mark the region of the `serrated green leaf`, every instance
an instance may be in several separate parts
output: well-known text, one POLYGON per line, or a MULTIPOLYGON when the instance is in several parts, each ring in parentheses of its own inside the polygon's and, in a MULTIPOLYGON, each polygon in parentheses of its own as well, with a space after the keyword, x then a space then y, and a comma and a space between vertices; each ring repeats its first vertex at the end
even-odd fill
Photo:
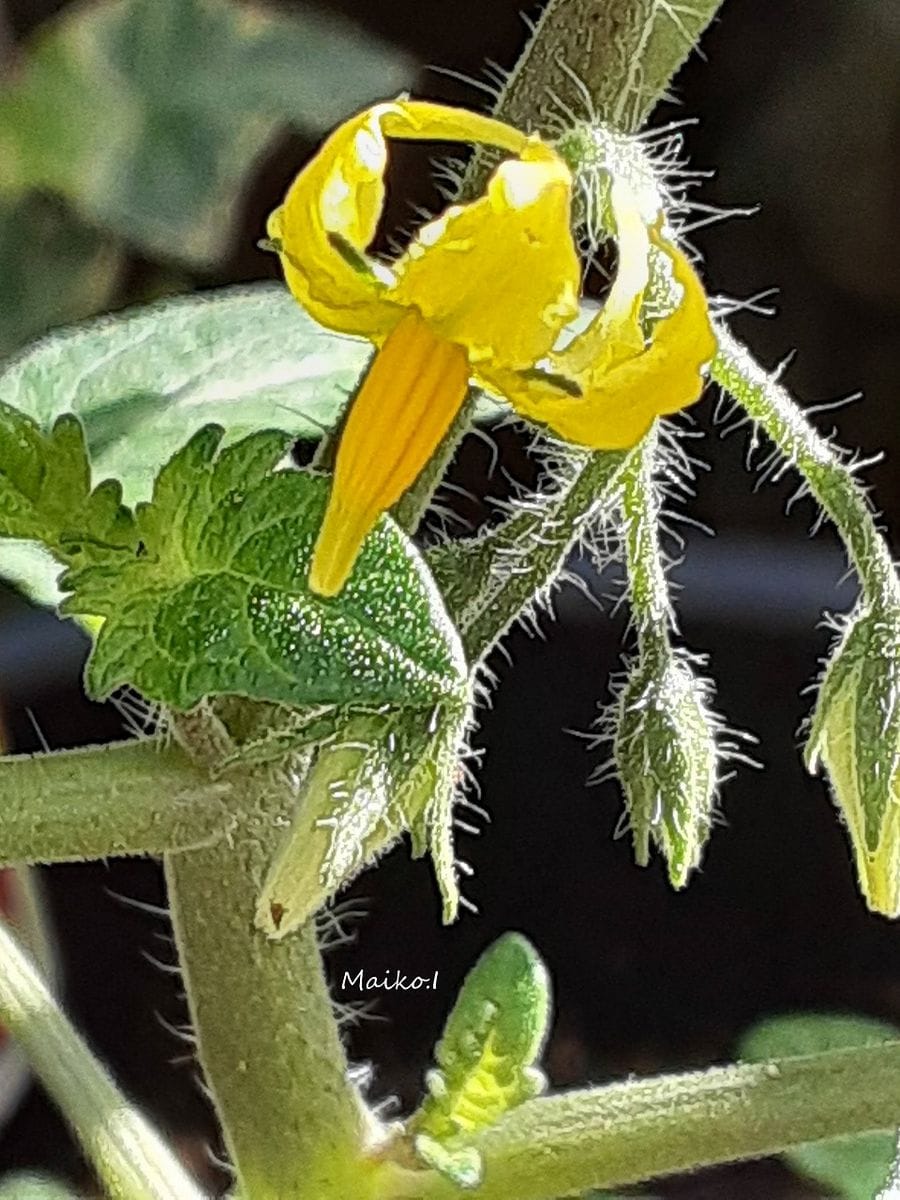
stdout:
POLYGON ((223 429, 208 425, 171 459, 156 480, 152 501, 136 509, 133 553, 68 572, 62 586, 74 593, 64 611, 94 614, 105 619, 88 666, 87 679, 91 693, 101 698, 127 682, 151 698, 181 710, 191 709, 202 697, 229 694, 298 706, 323 703, 429 705, 447 693, 457 694, 466 669, 457 637, 420 555, 387 517, 382 519, 367 541, 351 580, 338 598, 322 599, 307 589, 309 561, 327 500, 328 481, 296 470, 272 471, 291 441, 288 435, 264 430, 222 450, 223 429))
POLYGON ((0 157, 4 162, 4 187, 52 189, 66 196, 90 219, 139 245, 148 255, 205 266, 221 258, 231 237, 242 181, 287 123, 318 134, 364 104, 399 90, 410 81, 406 57, 340 19, 322 16, 308 6, 288 14, 230 0, 109 0, 72 6, 41 30, 29 46, 23 67, 0 95, 0 157))
POLYGON ((78 220, 58 202, 35 194, 15 199, 0 197, 0 359, 52 327, 91 315, 106 303, 120 266, 120 253, 112 241, 78 220))
POLYGON ((131 515, 122 505, 119 486, 110 480, 92 489, 87 451, 80 422, 72 415, 60 416, 46 434, 31 419, 0 401, 0 536, 42 543, 62 562, 70 565, 120 558, 132 544, 134 530, 131 515))
MULTIPOLYGON (((883 1022, 853 1015, 825 1014, 798 1014, 766 1019, 745 1035, 739 1047, 739 1056, 746 1061, 759 1062, 781 1057, 813 1054, 829 1050, 879 1044, 898 1038, 898 1029, 883 1022)), ((896 1149, 896 1137, 892 1134, 872 1134, 848 1138, 832 1139, 795 1148, 783 1156, 795 1169, 827 1187, 830 1195, 840 1196, 847 1200, 873 1200, 889 1177, 896 1149)))
POLYGON ((426 1078, 429 1093, 408 1127, 414 1139, 424 1135, 447 1150, 462 1149, 473 1134, 496 1123, 508 1111, 541 1091, 544 1077, 535 1067, 546 1036, 550 1012, 550 981, 545 967, 530 943, 518 933, 505 934, 486 950, 465 979, 435 1051, 436 1068, 426 1078))

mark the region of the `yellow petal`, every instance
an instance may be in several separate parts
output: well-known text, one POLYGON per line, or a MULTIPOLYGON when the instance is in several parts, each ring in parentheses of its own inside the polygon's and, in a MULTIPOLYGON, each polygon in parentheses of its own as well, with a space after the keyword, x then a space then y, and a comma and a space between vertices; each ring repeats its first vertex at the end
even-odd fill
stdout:
MULTIPOLYGON (((649 236, 672 260, 674 278, 684 290, 680 306, 656 325, 648 348, 611 366, 589 367, 580 375, 571 371, 569 349, 552 360, 554 370, 574 379, 582 389, 582 399, 572 398, 546 382, 510 375, 495 381, 518 412, 548 426, 562 438, 595 449, 624 449, 635 445, 648 430, 656 416, 681 410, 698 400, 704 387, 704 369, 715 353, 715 343, 702 284, 683 252, 652 229, 649 236)), ((582 353, 575 340, 573 353, 582 353)))
POLYGON ((411 310, 389 335, 377 355, 352 404, 339 445, 331 494, 310 567, 310 589, 325 596, 338 594, 349 575, 364 540, 380 514, 393 506, 425 466, 463 403, 469 378, 469 366, 463 349, 436 336, 416 311, 411 310))
POLYGON ((563 355, 554 356, 553 369, 579 378, 588 373, 593 378, 620 362, 644 351, 645 341, 640 321, 640 309, 649 279, 650 236, 635 197, 628 185, 617 179, 612 182, 610 197, 616 228, 618 263, 612 286, 599 315, 581 335, 574 339, 563 355))
POLYGON ((280 248, 283 268, 290 291, 316 320, 327 327, 346 333, 368 335, 386 333, 400 316, 383 298, 384 282, 378 280, 363 255, 374 236, 384 199, 383 175, 388 155, 381 125, 389 104, 373 107, 344 123, 330 136, 292 184, 283 203, 269 218, 268 233, 280 248), (347 260, 358 254, 357 265, 347 260))
POLYGON ((495 119, 463 109, 429 102, 398 99, 393 104, 382 106, 381 126, 385 136, 408 140, 425 140, 459 142, 492 145, 516 155, 521 154, 532 139, 515 128, 495 119))
POLYGON ((476 372, 486 360, 511 369, 526 369, 549 352, 563 326, 576 316, 581 272, 570 229, 571 178, 567 167, 550 148, 535 140, 527 140, 520 158, 502 163, 495 172, 483 197, 467 205, 450 207, 442 216, 422 228, 396 267, 397 283, 389 295, 400 305, 415 305, 440 336, 464 346, 476 372))
POLYGON ((403 315, 384 294, 392 279, 390 270, 364 256, 375 234, 384 199, 383 177, 387 160, 386 138, 489 143, 517 155, 536 140, 503 123, 465 110, 424 102, 400 100, 373 106, 342 124, 328 139, 294 181, 282 206, 269 216, 268 234, 280 249, 285 278, 294 296, 321 324, 341 332, 365 335, 379 342, 403 315))

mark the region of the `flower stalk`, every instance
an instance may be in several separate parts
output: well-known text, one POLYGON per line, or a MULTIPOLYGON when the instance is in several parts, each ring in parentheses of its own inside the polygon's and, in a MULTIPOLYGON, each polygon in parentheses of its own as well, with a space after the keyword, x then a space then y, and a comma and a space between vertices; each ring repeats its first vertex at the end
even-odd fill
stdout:
POLYGON ((755 361, 749 351, 720 323, 716 328, 718 349, 711 366, 711 377, 737 401, 747 414, 770 438, 780 453, 803 477, 815 499, 832 521, 846 548, 861 585, 864 602, 889 602, 900 605, 900 584, 889 549, 878 529, 865 493, 831 444, 816 431, 785 389, 755 361))
POLYGON ((861 598, 831 656, 824 673, 811 726, 805 759, 811 772, 824 764, 852 843, 861 889, 871 910, 893 918, 900 915, 900 582, 887 544, 879 532, 865 494, 839 453, 815 431, 783 387, 754 362, 748 351, 721 325, 717 331, 719 349, 712 366, 713 377, 736 399, 804 479, 808 489, 834 523, 860 582, 861 598))
POLYGON ((655 430, 629 455, 621 474, 622 510, 630 605, 637 638, 637 652, 614 709, 612 741, 613 759, 622 784, 638 865, 647 865, 651 840, 658 845, 666 861, 670 881, 675 888, 684 887, 699 863, 709 834, 717 783, 716 719, 707 706, 708 683, 696 674, 693 658, 674 647, 669 637, 672 617, 665 570, 659 540, 660 507, 654 474, 659 438, 655 430))
POLYGON ((660 508, 654 476, 654 468, 658 451, 658 434, 653 430, 628 456, 621 474, 622 513, 629 602, 636 633, 640 658, 662 664, 673 654, 669 634, 671 608, 666 577, 658 540, 660 508))

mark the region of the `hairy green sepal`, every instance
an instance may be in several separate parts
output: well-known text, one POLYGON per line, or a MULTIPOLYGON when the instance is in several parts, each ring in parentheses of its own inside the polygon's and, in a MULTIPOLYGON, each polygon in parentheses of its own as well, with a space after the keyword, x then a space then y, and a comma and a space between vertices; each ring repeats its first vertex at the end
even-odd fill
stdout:
POLYGON ((900 605, 879 597, 853 616, 825 671, 806 749, 807 766, 815 771, 821 761, 827 768, 836 801, 845 818, 853 846, 861 887, 871 909, 894 918, 900 913, 900 605))
POLYGON ((350 715, 319 751, 303 784, 291 828, 285 836, 263 885, 256 913, 256 925, 274 939, 282 937, 304 924, 322 905, 407 831, 412 834, 414 856, 431 853, 443 902, 444 921, 451 922, 457 915, 459 896, 452 850, 452 808, 458 747, 467 713, 462 693, 428 709, 399 709, 350 715))

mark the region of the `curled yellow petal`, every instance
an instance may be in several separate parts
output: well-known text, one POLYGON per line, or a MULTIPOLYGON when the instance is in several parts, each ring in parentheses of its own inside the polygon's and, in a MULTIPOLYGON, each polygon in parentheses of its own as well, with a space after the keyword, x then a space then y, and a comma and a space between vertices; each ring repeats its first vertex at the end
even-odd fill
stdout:
POLYGON ((287 283, 295 298, 324 326, 343 332, 370 336, 386 333, 399 316, 384 298, 384 282, 378 279, 363 254, 375 235, 384 197, 383 176, 387 160, 387 150, 381 128, 385 105, 373 107, 341 125, 294 180, 283 203, 269 218, 268 233, 278 247, 287 283))
POLYGON ((494 368, 525 369, 549 352, 563 326, 576 316, 581 272, 570 229, 571 177, 567 167, 548 146, 529 140, 519 158, 502 163, 491 178, 484 196, 470 204, 450 207, 437 219, 422 228, 396 267, 397 282, 390 295, 400 305, 415 305, 438 334, 465 347, 475 371, 488 360, 494 368))
POLYGON ((384 174, 387 162, 387 138, 490 143, 512 154, 527 153, 532 146, 560 161, 544 145, 497 120, 452 107, 424 102, 400 100, 373 106, 342 124, 325 142, 309 164, 297 175, 282 205, 271 214, 266 229, 280 254, 287 283, 295 297, 321 324, 341 332, 366 336, 377 342, 386 335, 403 314, 390 295, 393 273, 383 264, 366 257, 366 251, 374 237, 384 201, 384 174))
POLYGON ((315 548, 309 578, 310 589, 325 596, 338 594, 349 575, 364 540, 380 514, 393 506, 424 468, 463 403, 469 378, 469 366, 464 349, 435 335, 417 311, 411 309, 385 340, 351 406, 338 450, 330 499, 315 548))
POLYGON ((527 135, 499 120, 460 108, 428 102, 399 99, 392 104, 383 106, 382 129, 386 136, 406 140, 444 141, 491 145, 515 155, 521 154, 532 139, 527 135))
MULTIPOLYGON (((567 349, 552 358, 552 370, 578 384, 582 398, 573 398, 546 381, 510 375, 497 382, 512 405, 525 416, 546 425, 562 438, 595 449, 625 449, 638 444, 657 416, 681 410, 698 400, 705 384, 704 371, 716 348, 703 285, 683 252, 654 229, 648 234, 670 259, 675 280, 682 288, 682 300, 675 310, 656 324, 649 345, 638 353, 626 354, 623 343, 612 357, 600 346, 593 362, 585 363, 586 353, 579 337, 567 349)), ((597 346, 592 328, 584 336, 597 346)))

